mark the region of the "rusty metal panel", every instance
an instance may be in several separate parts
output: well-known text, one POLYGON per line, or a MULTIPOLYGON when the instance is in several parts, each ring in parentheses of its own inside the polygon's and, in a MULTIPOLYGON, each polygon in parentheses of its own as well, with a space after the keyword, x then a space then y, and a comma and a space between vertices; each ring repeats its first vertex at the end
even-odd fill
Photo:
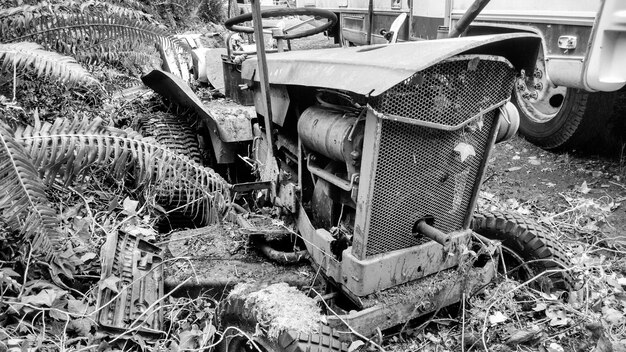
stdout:
POLYGON ((360 259, 418 245, 424 241, 413 236, 413 227, 418 220, 428 216, 435 217, 434 227, 446 233, 462 229, 471 213, 470 207, 476 190, 475 184, 480 181, 481 167, 493 135, 497 131, 496 110, 482 109, 482 102, 490 102, 484 106, 495 106, 506 102, 513 87, 514 73, 506 61, 477 59, 469 56, 460 60, 456 59, 441 63, 408 78, 380 96, 374 107, 381 110, 367 114, 361 180, 357 202, 353 255, 360 259), (463 126, 454 130, 446 129, 446 125, 463 126), (389 118, 389 114, 395 114, 400 120, 389 118), (442 128, 431 128, 439 124, 442 128))
POLYGON ((471 268, 466 272, 455 269, 444 270, 435 275, 402 285, 396 285, 392 288, 381 292, 379 291, 363 298, 363 310, 353 311, 344 315, 328 315, 327 320, 329 325, 335 329, 349 333, 355 330, 365 336, 372 336, 382 329, 387 329, 432 312, 461 300, 463 293, 470 294, 480 290, 496 276, 496 263, 490 260, 485 266, 471 268))
POLYGON ((220 142, 232 142, 249 141, 253 138, 251 125, 249 119, 236 116, 229 118, 216 118, 214 115, 184 81, 170 73, 165 72, 158 70, 154 70, 148 74, 142 77, 142 81, 148 86, 161 95, 173 102, 180 105, 194 110, 219 136, 220 142))
MULTIPOLYGON (((521 45, 539 45, 540 38, 534 34, 520 33, 466 37, 440 40, 398 43, 391 45, 377 45, 357 47, 285 52, 268 55, 267 60, 270 84, 278 84, 312 86, 346 90, 365 95, 377 96, 415 74, 447 58, 470 51, 475 53, 484 47, 482 54, 497 54, 506 56, 506 52, 499 52, 498 45, 517 43, 521 45)), ((254 58, 243 62, 242 71, 242 78, 258 81, 257 62, 254 58)), ((528 62, 519 62, 524 57, 507 57, 510 62, 533 65, 528 62)), ((529 59, 534 63, 535 58, 529 59)))
POLYGON ((357 258, 349 247, 342 255, 342 282, 346 290, 357 296, 363 296, 407 282, 421 278, 458 265, 464 251, 471 243, 471 230, 456 231, 450 234, 450 242, 446 251, 440 244, 434 241, 429 241, 420 245, 364 258, 357 258))
MULTIPOLYGON (((271 85, 269 91, 271 101, 272 115, 272 121, 282 127, 286 117, 290 102, 290 98, 286 87, 282 85, 271 85)), ((253 93, 254 101, 257 112, 264 117, 266 114, 265 109, 265 105, 263 102, 263 96, 261 93, 260 89, 256 89, 253 93)))
POLYGON ((103 260, 102 279, 113 276, 119 278, 119 286, 124 288, 117 292, 105 286, 99 288, 97 302, 98 307, 96 321, 106 329, 119 332, 126 331, 131 328, 136 328, 138 333, 145 334, 149 336, 158 337, 164 334, 163 327, 163 304, 161 300, 164 294, 162 258, 160 254, 161 249, 139 238, 137 232, 130 229, 129 233, 121 230, 109 247, 103 248, 103 260))
POLYGON ((514 72, 510 63, 501 57, 496 57, 472 55, 461 55, 414 74, 377 97, 371 104, 377 112, 382 114, 382 118, 402 121, 408 123, 447 130, 455 130, 465 125, 481 114, 505 103, 509 99, 513 86, 514 72))

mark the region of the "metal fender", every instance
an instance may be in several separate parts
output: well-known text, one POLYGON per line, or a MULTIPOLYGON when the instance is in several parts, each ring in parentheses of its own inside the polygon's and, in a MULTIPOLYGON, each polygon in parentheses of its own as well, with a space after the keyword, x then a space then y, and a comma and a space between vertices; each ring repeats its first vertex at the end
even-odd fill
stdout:
POLYGON ((251 124, 249 118, 234 115, 227 118, 223 116, 219 119, 207 108, 196 94, 191 89, 186 82, 170 73, 159 70, 155 70, 142 77, 142 81, 153 90, 174 103, 186 108, 193 109, 206 124, 207 124, 218 163, 230 163, 234 161, 235 157, 235 142, 250 141, 253 137, 251 124))
MULTIPOLYGON (((541 40, 538 35, 526 33, 507 33, 509 34, 490 35, 423 41, 341 48, 285 52, 268 55, 267 60, 269 83, 274 84, 311 86, 351 91, 358 94, 376 96, 380 94, 414 74, 448 58, 461 54, 478 54, 503 56, 518 69, 534 69, 537 53, 540 47, 541 40)), ((256 59, 249 59, 242 64, 242 78, 259 81, 256 59)))

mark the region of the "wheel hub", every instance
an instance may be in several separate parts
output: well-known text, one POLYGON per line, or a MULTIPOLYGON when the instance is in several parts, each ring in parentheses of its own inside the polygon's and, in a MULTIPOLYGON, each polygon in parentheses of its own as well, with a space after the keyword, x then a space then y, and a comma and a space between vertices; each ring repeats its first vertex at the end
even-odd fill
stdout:
POLYGON ((525 71, 521 69, 521 74, 516 83, 515 90, 515 94, 520 108, 525 115, 534 122, 539 123, 546 123, 553 119, 559 112, 563 105, 565 99, 567 88, 560 86, 556 86, 550 81, 545 72, 545 62, 543 58, 538 58, 535 70, 532 75, 527 75, 525 71))

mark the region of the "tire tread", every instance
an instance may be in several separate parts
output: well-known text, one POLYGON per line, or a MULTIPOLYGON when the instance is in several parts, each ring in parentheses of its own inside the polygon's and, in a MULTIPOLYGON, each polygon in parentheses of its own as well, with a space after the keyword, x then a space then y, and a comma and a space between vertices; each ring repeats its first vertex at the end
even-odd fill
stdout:
MULTIPOLYGON (((535 222, 520 215, 509 212, 493 211, 473 215, 472 230, 490 239, 499 240, 511 249, 516 251, 525 259, 553 259, 541 262, 544 270, 571 267, 571 262, 562 244, 542 227, 535 222)), ((551 277, 556 288, 570 290, 577 289, 578 281, 568 272, 561 272, 551 277)))

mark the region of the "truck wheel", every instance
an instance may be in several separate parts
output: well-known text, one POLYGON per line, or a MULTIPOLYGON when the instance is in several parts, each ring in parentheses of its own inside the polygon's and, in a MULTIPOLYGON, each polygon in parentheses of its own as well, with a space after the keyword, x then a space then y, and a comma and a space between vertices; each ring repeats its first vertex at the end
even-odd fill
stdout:
POLYGON ((544 61, 540 58, 534 73, 524 75, 517 81, 512 98, 520 113, 520 132, 529 141, 545 149, 566 149, 578 147, 587 147, 593 139, 600 134, 612 112, 615 99, 615 93, 591 93, 578 89, 555 86, 546 75, 544 61))
MULTIPOLYGON (((510 276, 522 282, 527 281, 545 270, 560 270, 572 266, 561 243, 542 227, 533 221, 516 214, 505 212, 489 212, 491 213, 475 214, 471 226, 473 231, 490 239, 501 241, 504 265, 510 276)), ((536 280, 532 285, 547 291, 552 287, 562 290, 578 290, 578 285, 571 274, 565 270, 545 275, 551 280, 536 280)), ((503 270, 501 261, 498 266, 503 270)))
MULTIPOLYGON (((268 321, 260 321, 254 313, 256 305, 246 301, 247 294, 231 295, 221 303, 220 318, 220 325, 224 333, 222 341, 218 346, 219 352, 251 352, 255 351, 270 352, 327 352, 348 352, 348 344, 339 340, 339 333, 322 322, 315 333, 300 333, 294 330, 285 330, 275 339, 268 338, 258 327, 267 325, 268 321)), ((262 314, 266 317, 271 315, 262 314)), ((286 304, 293 304, 293 301, 286 304)))

